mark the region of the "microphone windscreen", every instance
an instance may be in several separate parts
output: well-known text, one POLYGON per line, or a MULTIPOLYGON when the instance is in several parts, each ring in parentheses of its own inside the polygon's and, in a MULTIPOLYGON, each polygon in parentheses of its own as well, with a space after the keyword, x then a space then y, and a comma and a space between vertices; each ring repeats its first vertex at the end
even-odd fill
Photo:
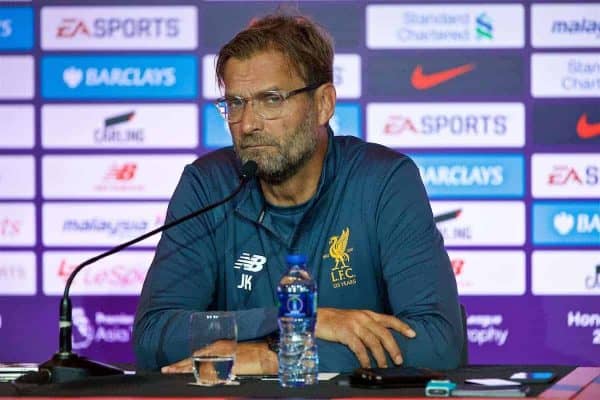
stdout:
POLYGON ((243 180, 249 180, 254 178, 255 177, 258 166, 256 162, 252 160, 248 161, 242 165, 240 173, 240 178, 243 180))

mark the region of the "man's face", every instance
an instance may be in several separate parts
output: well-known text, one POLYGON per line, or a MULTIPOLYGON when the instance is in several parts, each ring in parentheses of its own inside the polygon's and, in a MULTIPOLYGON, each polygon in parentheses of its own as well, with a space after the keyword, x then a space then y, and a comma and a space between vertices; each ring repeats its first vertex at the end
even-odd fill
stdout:
MULTIPOLYGON (((315 153, 317 142, 316 112, 309 92, 290 97, 284 104, 281 115, 278 119, 264 119, 254 112, 255 104, 247 103, 240 122, 229 123, 235 150, 243 163, 253 159, 258 165, 258 176, 265 181, 271 183, 280 183, 294 175, 315 153)), ((233 58, 227 61, 224 71, 225 96, 240 96, 246 98, 265 91, 275 90, 288 92, 306 86, 281 53, 270 51, 257 54, 248 59, 242 60, 233 58)))

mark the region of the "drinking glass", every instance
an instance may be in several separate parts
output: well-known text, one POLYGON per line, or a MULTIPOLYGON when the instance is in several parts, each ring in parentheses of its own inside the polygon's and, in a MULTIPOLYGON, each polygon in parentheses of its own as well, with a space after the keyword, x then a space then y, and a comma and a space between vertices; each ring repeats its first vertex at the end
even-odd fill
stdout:
POLYGON ((232 371, 234 365, 237 342, 237 327, 234 312, 198 312, 190 314, 190 342, 193 370, 197 385, 208 386, 223 384, 231 384, 235 378, 232 371))

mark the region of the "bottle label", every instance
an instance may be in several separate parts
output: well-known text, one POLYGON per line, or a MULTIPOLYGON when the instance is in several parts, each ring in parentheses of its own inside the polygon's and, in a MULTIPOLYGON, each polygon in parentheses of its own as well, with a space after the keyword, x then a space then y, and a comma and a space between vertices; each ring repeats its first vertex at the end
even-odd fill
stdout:
POLYGON ((306 292, 304 293, 279 293, 279 316, 292 317, 316 317, 317 296, 316 293, 310 293, 306 292))

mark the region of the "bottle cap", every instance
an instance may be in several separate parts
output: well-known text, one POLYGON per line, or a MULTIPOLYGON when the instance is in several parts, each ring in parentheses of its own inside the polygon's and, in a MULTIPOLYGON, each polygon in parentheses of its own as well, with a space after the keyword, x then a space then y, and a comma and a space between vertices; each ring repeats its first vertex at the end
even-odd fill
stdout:
POLYGON ((301 254, 290 254, 286 256, 286 262, 288 265, 292 265, 305 264, 307 259, 305 255, 301 254))

